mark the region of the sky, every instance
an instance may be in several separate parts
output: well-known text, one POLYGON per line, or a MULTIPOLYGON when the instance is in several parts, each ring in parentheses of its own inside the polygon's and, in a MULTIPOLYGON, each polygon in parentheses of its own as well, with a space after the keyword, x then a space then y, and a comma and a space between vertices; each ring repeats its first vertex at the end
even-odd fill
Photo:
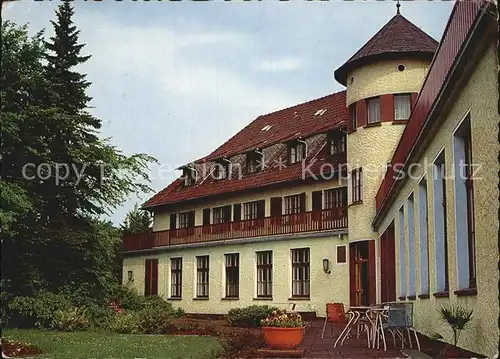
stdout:
MULTIPOLYGON (((92 83, 88 94, 93 97, 90 112, 102 120, 102 136, 107 138, 125 154, 146 153, 156 158, 160 163, 150 167, 151 187, 156 191, 161 190, 180 174, 175 168, 207 155, 258 116, 343 90, 343 86, 333 80, 333 71, 340 66, 396 14, 395 1, 299 1, 280 2, 271 0, 244 2, 240 1, 180 2, 156 1, 90 1, 76 0, 74 20, 80 31, 80 42, 86 44, 82 53, 93 57, 78 68, 92 83)), ((400 13, 436 39, 440 40, 453 6, 453 1, 402 1, 400 13)), ((32 34, 44 28, 46 37, 53 35, 51 23, 58 1, 21 0, 10 4, 2 11, 2 19, 28 25, 32 34)), ((137 202, 141 204, 155 193, 137 193, 109 215, 109 219, 118 225, 137 202)))

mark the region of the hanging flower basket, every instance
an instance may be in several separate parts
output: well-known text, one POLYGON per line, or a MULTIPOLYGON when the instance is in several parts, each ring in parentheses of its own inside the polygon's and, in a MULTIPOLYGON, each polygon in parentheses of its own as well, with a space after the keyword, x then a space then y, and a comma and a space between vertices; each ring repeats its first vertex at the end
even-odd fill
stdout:
POLYGON ((265 342, 272 349, 283 350, 296 348, 303 341, 305 325, 300 315, 296 313, 288 313, 285 311, 273 311, 271 315, 261 321, 265 342))

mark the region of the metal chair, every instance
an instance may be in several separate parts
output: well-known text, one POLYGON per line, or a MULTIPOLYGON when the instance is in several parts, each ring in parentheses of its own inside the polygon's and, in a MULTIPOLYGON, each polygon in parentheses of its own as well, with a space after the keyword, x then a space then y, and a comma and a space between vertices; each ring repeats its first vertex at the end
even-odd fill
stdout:
POLYGON ((326 328, 327 322, 331 323, 332 327, 332 335, 334 335, 335 329, 335 324, 341 324, 345 325, 347 322, 346 318, 346 314, 343 303, 326 303, 326 315, 323 327, 321 338, 323 339, 326 328))
MULTIPOLYGON (((417 333, 413 327, 413 303, 409 302, 396 302, 394 303, 388 303, 388 309, 386 323, 382 323, 382 330, 387 330, 391 332, 395 344, 396 344, 395 331, 401 338, 403 348, 404 346, 404 331, 407 332, 410 349, 412 348, 411 331, 414 335, 418 350, 420 351, 420 345, 417 333)), ((384 346, 385 349, 386 347, 385 335, 382 335, 384 346)))

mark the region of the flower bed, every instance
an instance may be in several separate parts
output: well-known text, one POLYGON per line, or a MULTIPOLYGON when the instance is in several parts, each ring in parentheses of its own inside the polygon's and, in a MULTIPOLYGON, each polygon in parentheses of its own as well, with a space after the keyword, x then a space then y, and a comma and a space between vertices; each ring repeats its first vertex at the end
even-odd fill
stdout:
POLYGON ((26 357, 31 356, 38 355, 42 353, 41 349, 35 345, 27 343, 23 343, 5 338, 1 338, 2 353, 2 357, 26 357))

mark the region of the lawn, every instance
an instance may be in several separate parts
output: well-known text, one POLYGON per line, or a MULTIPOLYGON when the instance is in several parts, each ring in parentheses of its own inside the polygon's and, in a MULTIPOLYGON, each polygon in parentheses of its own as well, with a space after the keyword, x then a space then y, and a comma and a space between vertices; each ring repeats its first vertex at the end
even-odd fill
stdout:
POLYGON ((40 330, 29 330, 12 329, 3 331, 3 336, 11 339, 38 345, 44 353, 36 358, 64 359, 75 358, 150 358, 173 359, 177 358, 204 359, 214 358, 221 347, 216 337, 177 336, 159 335, 135 335, 117 334, 105 332, 75 332, 71 333, 40 330))

